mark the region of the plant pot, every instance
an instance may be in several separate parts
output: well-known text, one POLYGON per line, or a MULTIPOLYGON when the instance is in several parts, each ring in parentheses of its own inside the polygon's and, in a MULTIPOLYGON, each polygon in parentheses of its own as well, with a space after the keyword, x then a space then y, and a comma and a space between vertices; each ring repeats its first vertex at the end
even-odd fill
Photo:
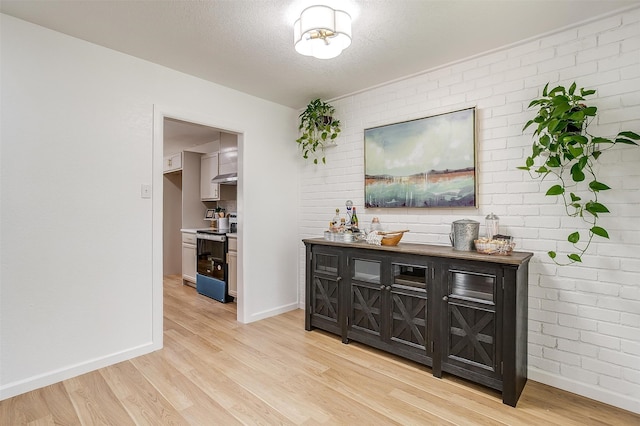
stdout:
MULTIPOLYGON (((580 126, 571 123, 567 125, 566 132, 569 133, 582 133, 584 125, 584 121, 583 121, 580 126)), ((581 105, 579 106, 574 107, 569 111, 572 113, 577 112, 584 109, 586 107, 581 105)))

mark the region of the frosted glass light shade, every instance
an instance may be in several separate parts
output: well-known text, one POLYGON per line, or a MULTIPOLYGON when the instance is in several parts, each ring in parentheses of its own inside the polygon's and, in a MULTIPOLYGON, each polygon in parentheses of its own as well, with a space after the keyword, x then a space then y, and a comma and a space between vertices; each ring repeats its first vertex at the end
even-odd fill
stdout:
POLYGON ((321 59, 328 59, 336 57, 346 48, 351 44, 351 16, 342 10, 335 10, 327 6, 321 5, 309 7, 303 10, 300 17, 294 24, 294 43, 296 51, 302 55, 311 56, 321 59))

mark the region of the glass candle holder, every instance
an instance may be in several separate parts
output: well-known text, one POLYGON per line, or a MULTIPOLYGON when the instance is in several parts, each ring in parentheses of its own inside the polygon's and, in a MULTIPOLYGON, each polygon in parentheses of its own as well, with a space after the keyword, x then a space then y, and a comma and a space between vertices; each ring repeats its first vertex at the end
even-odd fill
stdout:
POLYGON ((492 240, 493 236, 499 234, 499 218, 493 212, 485 217, 485 225, 486 235, 487 239, 492 240))

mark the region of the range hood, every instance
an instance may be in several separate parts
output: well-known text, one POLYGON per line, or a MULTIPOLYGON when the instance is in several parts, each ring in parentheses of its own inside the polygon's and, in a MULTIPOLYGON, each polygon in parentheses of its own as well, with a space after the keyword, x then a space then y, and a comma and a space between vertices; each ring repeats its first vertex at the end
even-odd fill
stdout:
POLYGON ((238 153, 236 145, 221 150, 219 153, 219 164, 218 175, 212 179, 211 183, 216 184, 236 185, 238 177, 237 174, 238 169, 237 162, 238 153))
POLYGON ((232 172, 234 173, 220 174, 218 175, 211 180, 211 183, 218 184, 226 184, 233 185, 237 184, 237 172, 232 172))

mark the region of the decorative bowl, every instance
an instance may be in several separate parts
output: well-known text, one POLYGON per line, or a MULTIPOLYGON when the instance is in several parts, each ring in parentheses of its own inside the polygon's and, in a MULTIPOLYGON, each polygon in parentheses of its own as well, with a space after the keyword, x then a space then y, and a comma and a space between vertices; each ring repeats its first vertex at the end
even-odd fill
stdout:
POLYGON ((395 246, 399 243, 403 236, 404 232, 399 232, 401 233, 393 234, 386 234, 382 236, 381 245, 390 246, 395 246))

